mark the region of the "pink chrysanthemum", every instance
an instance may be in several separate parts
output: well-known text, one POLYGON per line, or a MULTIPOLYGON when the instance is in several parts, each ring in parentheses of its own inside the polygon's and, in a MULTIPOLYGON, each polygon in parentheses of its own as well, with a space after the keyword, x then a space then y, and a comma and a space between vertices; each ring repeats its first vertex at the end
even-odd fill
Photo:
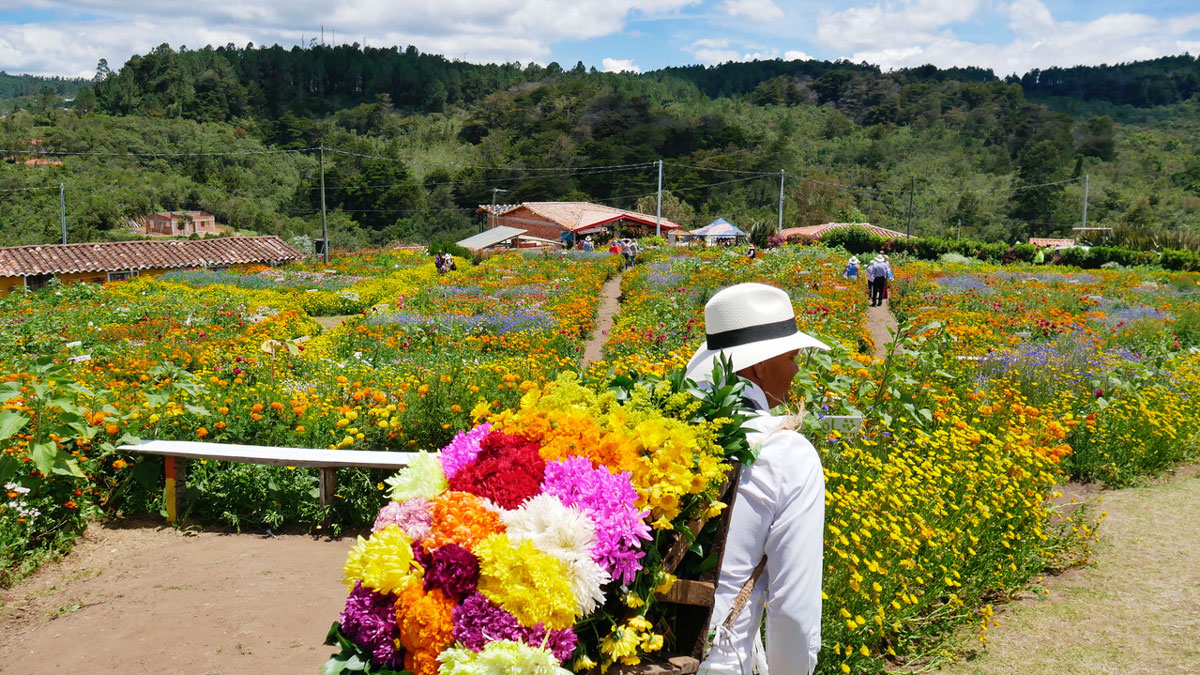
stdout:
POLYGON ((453 478, 463 467, 473 462, 480 451, 480 442, 491 430, 490 423, 485 422, 471 430, 458 432, 452 441, 442 449, 440 454, 442 466, 447 479, 453 478))
POLYGON ((432 510, 429 500, 423 497, 415 497, 402 502, 390 501, 381 509, 373 526, 373 532, 377 532, 392 524, 396 525, 413 541, 423 539, 429 535, 432 521, 432 510))
POLYGON ((645 555, 641 548, 642 542, 651 540, 650 527, 645 521, 649 513, 635 508, 637 494, 632 485, 629 472, 614 474, 603 468, 593 468, 590 461, 582 457, 573 457, 546 464, 543 493, 557 496, 564 505, 579 508, 595 522, 597 541, 592 550, 594 560, 610 573, 613 579, 625 584, 632 582, 641 568, 640 559, 645 555))

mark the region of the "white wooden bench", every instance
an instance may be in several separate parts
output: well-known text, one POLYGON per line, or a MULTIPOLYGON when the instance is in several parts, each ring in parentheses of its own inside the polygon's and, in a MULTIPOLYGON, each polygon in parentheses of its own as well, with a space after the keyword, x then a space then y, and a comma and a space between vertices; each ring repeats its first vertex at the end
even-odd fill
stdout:
POLYGON ((165 482, 164 497, 168 522, 176 522, 178 515, 178 497, 186 478, 186 464, 180 460, 195 459, 316 468, 320 470, 320 501, 322 505, 331 504, 336 488, 336 469, 342 467, 380 468, 396 470, 407 466, 415 453, 400 452, 315 449, 228 444, 188 441, 155 440, 136 445, 123 445, 118 449, 136 453, 161 455, 165 457, 165 482))

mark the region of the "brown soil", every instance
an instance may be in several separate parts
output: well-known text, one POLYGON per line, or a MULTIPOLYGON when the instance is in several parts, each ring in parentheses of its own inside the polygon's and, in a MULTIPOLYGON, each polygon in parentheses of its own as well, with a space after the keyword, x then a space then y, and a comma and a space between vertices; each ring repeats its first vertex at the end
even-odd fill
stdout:
POLYGON ((886 357, 887 347, 891 341, 892 337, 889 333, 889 327, 893 332, 899 327, 891 312, 887 301, 881 305, 873 307, 868 306, 867 313, 867 326, 875 345, 874 357, 881 358, 886 357))
POLYGON ((1100 491, 1091 486, 1070 485, 1061 491, 1079 501, 1095 504, 1095 512, 1107 512, 1092 565, 1039 581, 1041 588, 1028 590, 1019 600, 997 609, 998 627, 991 628, 987 648, 939 671, 942 675, 1144 673, 1200 673, 1200 543, 1193 526, 1200 517, 1200 467, 1190 464, 1147 486, 1113 491, 1100 491))
POLYGON ((359 316, 357 313, 352 315, 341 315, 318 317, 313 317, 313 320, 322 326, 322 333, 336 327, 348 319, 359 316))
POLYGON ((68 556, 0 594, 0 671, 17 674, 82 672, 97 673, 314 673, 333 650, 322 645, 326 631, 339 614, 345 599, 340 570, 351 543, 294 535, 269 536, 186 532, 149 524, 123 527, 91 526, 68 556))
POLYGON ((585 346, 579 368, 584 369, 588 364, 601 360, 602 356, 602 348, 612 327, 616 315, 619 311, 620 286, 622 275, 618 275, 606 282, 602 289, 598 312, 598 316, 592 339, 585 346))

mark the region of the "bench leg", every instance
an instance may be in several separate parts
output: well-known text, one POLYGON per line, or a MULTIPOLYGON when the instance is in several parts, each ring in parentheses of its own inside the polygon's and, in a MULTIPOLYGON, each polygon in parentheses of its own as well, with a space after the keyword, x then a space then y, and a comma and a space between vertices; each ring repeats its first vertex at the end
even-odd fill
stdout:
POLYGON ((177 522, 179 510, 179 494, 183 489, 186 476, 186 460, 172 456, 164 456, 165 477, 164 500, 167 513, 167 521, 173 525, 177 522))
POLYGON ((322 467, 320 470, 320 480, 319 484, 320 498, 320 505, 327 506, 332 504, 336 490, 337 480, 336 468, 332 467, 322 467))

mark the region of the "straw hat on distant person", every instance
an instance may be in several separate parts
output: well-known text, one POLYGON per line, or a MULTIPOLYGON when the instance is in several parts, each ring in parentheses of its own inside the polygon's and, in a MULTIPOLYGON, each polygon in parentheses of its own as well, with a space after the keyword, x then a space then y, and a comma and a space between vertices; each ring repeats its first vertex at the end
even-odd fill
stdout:
POLYGON ((715 294, 705 306, 706 341, 693 356, 687 366, 687 377, 699 381, 707 381, 717 355, 723 354, 730 359, 735 372, 788 352, 809 348, 828 350, 828 346, 819 340, 798 330, 790 298, 784 290, 758 283, 743 283, 726 288, 715 294))

